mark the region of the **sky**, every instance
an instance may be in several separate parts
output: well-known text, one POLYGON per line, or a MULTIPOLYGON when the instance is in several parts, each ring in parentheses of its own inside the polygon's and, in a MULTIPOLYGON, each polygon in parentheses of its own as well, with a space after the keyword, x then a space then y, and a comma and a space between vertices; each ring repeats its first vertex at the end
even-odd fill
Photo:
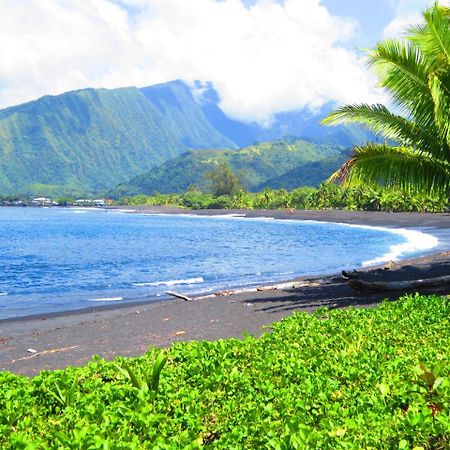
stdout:
POLYGON ((41 97, 89 87, 113 88, 127 86, 146 86, 179 78, 192 85, 196 81, 211 82, 220 96, 222 109, 231 117, 248 122, 269 123, 277 112, 306 108, 314 111, 331 102, 337 104, 386 101, 384 94, 375 87, 376 81, 365 65, 364 50, 373 46, 379 39, 400 36, 405 27, 420 20, 420 12, 434 1, 427 0, 110 0, 0 0, 0 107, 12 106, 41 97))

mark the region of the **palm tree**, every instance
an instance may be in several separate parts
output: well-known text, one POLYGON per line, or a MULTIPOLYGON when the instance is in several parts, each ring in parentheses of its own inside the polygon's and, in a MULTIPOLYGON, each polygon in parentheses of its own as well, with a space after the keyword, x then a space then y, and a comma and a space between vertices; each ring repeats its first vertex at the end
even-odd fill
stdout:
POLYGON ((383 104, 359 104, 343 106, 324 119, 323 123, 329 125, 357 123, 367 126, 370 130, 386 139, 384 144, 370 143, 355 148, 352 157, 335 173, 331 176, 329 180, 340 180, 347 184, 378 184, 397 187, 410 191, 435 192, 449 196, 450 190, 450 8, 440 7, 437 3, 423 13, 424 23, 411 28, 405 36, 405 40, 387 40, 380 43, 369 54, 369 65, 375 69, 380 81, 379 85, 387 90, 391 97, 397 113, 390 112, 383 104))

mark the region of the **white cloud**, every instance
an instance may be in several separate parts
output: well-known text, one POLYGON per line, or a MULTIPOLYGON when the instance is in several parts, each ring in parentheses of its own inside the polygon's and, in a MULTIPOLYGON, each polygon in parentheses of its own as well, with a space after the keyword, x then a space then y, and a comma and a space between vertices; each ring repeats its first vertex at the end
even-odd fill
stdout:
POLYGON ((225 111, 235 117, 245 120, 268 121, 273 113, 302 107, 317 108, 329 101, 343 103, 375 100, 373 82, 359 57, 343 47, 342 43, 351 37, 357 25, 354 21, 331 16, 320 0, 289 0, 279 3, 274 0, 260 0, 247 9, 240 0, 82 0, 2 0, 0 7, 0 105, 5 106, 33 99, 44 94, 56 94, 69 90, 87 87, 143 86, 178 78, 191 82, 195 80, 211 81, 218 91, 225 111))
MULTIPOLYGON (((382 35, 386 38, 402 38, 405 33, 410 27, 422 22, 422 11, 436 2, 434 0, 390 0, 395 12, 395 17, 385 28, 382 35)), ((437 2, 444 5, 449 5, 449 0, 442 0, 437 2)))

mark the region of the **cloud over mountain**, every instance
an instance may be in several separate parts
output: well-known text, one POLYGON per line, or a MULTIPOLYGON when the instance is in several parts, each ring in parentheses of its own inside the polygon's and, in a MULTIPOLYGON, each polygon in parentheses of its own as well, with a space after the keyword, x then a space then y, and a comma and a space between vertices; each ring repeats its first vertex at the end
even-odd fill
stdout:
POLYGON ((351 19, 332 16, 319 0, 258 0, 248 7, 239 0, 94 0, 3 0, 0 6, 0 40, 2 51, 0 62, 0 106, 6 106, 33 99, 44 94, 56 94, 69 90, 87 87, 115 87, 133 85, 143 86, 178 78, 191 82, 198 80, 212 81, 220 96, 222 109, 234 118, 249 121, 269 122, 273 113, 305 107, 315 109, 330 101, 340 103, 376 100, 373 82, 360 57, 342 45, 354 34, 357 23, 351 19))

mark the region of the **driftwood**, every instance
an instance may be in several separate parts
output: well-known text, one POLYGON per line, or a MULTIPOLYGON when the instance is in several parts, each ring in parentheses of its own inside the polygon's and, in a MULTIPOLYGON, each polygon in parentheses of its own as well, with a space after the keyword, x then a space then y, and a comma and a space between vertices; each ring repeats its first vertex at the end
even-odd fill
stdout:
POLYGON ((402 281, 380 282, 371 282, 358 279, 349 279, 349 285, 352 289, 360 291, 391 291, 406 290, 422 288, 437 287, 450 285, 450 275, 444 276, 432 278, 402 281))
POLYGON ((320 282, 306 281, 291 281, 293 282, 278 283, 280 284, 262 286, 247 288, 220 291, 210 294, 204 296, 196 297, 195 300, 202 300, 211 298, 215 298, 225 296, 230 296, 238 294, 243 294, 260 292, 280 290, 286 290, 284 291, 294 290, 305 287, 311 287, 320 286, 320 282))
POLYGON ((351 272, 343 270, 342 271, 342 276, 346 279, 357 279, 361 278, 364 274, 359 272, 356 270, 351 271, 351 272))
POLYGON ((174 297, 182 299, 186 301, 190 301, 193 299, 189 297, 188 296, 171 291, 167 291, 166 294, 174 297))
MULTIPOLYGON (((35 351, 29 353, 34 353, 30 356, 28 356, 17 359, 12 360, 11 363, 14 363, 20 361, 28 360, 39 356, 44 355, 62 352, 79 348, 79 346, 69 346, 71 347, 67 347, 52 349, 46 350, 39 352, 35 351)), ((28 349, 28 351, 32 350, 34 349, 28 349)))
MULTIPOLYGON (((343 278, 348 279, 360 279, 367 275, 367 272, 360 272, 357 270, 348 271, 342 270, 342 274, 343 278)), ((390 261, 385 266, 380 268, 372 269, 371 272, 379 274, 389 270, 396 264, 394 262, 390 261)))

